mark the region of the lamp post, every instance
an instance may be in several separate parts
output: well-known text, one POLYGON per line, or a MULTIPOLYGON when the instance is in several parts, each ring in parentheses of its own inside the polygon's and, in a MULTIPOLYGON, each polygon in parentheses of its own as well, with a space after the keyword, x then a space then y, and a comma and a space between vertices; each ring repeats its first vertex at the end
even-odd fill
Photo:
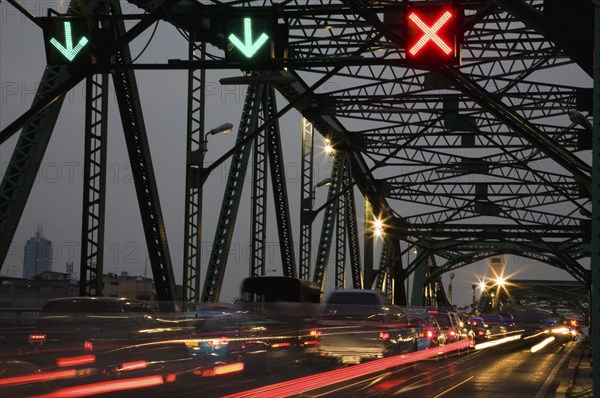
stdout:
POLYGON ((449 302, 451 306, 453 305, 452 294, 452 282, 455 276, 455 274, 454 273, 450 273, 450 280, 448 292, 449 296, 449 302))
MULTIPOLYGON (((409 291, 410 282, 409 275, 410 275, 409 273, 406 277, 406 288, 407 306, 409 303, 409 296, 410 298, 409 291)), ((410 250, 411 249, 407 250, 407 270, 410 265, 410 250)), ((416 258, 417 253, 417 248, 415 247, 412 251, 416 258)))

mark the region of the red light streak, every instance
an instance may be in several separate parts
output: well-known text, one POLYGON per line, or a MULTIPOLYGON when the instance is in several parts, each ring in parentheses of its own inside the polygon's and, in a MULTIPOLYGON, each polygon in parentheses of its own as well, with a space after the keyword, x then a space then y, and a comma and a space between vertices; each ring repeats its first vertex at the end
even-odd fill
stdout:
POLYGON ((441 17, 430 27, 421 20, 414 12, 409 15, 409 19, 423 31, 423 35, 413 46, 409 51, 414 56, 430 41, 434 42, 447 55, 452 52, 452 48, 445 43, 436 33, 445 25, 447 21, 451 19, 452 15, 449 11, 445 11, 441 17))
POLYGON ((36 396, 31 398, 75 398, 118 391, 142 388, 156 386, 164 384, 162 376, 158 375, 150 376, 121 380, 117 380, 90 384, 59 389, 49 393, 36 396))
POLYGON ((48 381, 69 378, 73 378, 78 376, 78 371, 74 369, 68 369, 70 370, 65 370, 49 372, 42 372, 23 375, 19 376, 9 377, 4 377, 0 378, 0 386, 6 386, 24 384, 48 381))
POLYGON ((135 361, 122 363, 121 368, 117 368, 117 371, 127 371, 139 369, 143 369, 147 367, 147 362, 142 360, 140 361, 135 361))
POLYGON ((244 370, 244 363, 242 362, 237 362, 239 363, 235 363, 224 365, 222 365, 215 367, 214 372, 215 370, 215 375, 221 375, 230 373, 237 372, 244 370))
POLYGON ((284 342, 280 343, 275 343, 271 345, 272 348, 287 347, 291 346, 292 345, 288 342, 284 342))
POLYGON ((235 372, 243 371, 244 367, 244 362, 238 362, 236 363, 227 364, 223 365, 219 365, 209 369, 196 369, 192 372, 196 375, 204 377, 209 377, 227 374, 235 372))
POLYGON ((402 355, 385 358, 365 363, 292 380, 229 395, 221 398, 252 398, 250 397, 262 398, 267 397, 272 398, 285 397, 298 394, 361 377, 393 367, 415 362, 442 354, 470 347, 475 343, 471 340, 462 340, 457 342, 443 346, 438 347, 438 349, 424 350, 402 355))
POLYGON ((92 363, 95 362, 96 358, 94 355, 82 355, 80 356, 60 358, 57 358, 56 362, 58 367, 62 367, 75 366, 92 363))

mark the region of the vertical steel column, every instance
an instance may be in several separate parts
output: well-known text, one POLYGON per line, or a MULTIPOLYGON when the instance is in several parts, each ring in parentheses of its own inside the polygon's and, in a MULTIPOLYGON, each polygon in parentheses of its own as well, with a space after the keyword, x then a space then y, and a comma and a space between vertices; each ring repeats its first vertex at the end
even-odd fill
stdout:
POLYGON ((343 156, 339 151, 335 151, 331 176, 331 184, 329 187, 327 200, 323 218, 322 227, 314 273, 313 281, 319 285, 322 291, 324 290, 325 282, 333 232, 335 225, 335 218, 338 201, 338 196, 340 188, 341 178, 340 172, 343 156))
MULTIPOLYGON (((205 280, 202 296, 202 302, 218 302, 224 277, 231 243, 248 164, 252 143, 248 143, 242 146, 238 146, 232 157, 231 165, 220 212, 205 280)), ((256 129, 261 101, 264 89, 264 85, 249 85, 240 122, 236 145, 241 142, 256 129)))
MULTIPOLYGON (((182 307, 191 311, 200 300, 201 267, 202 257, 202 223, 203 187, 206 177, 203 172, 204 156, 207 150, 203 135, 205 127, 205 81, 206 75, 204 69, 190 69, 188 73, 187 124, 186 157, 186 178, 184 230, 183 288, 182 307)), ((188 60, 205 60, 206 43, 195 44, 196 34, 192 33, 189 39, 188 48, 188 60)))
MULTIPOLYGON (((266 230, 267 198, 267 170, 266 143, 266 136, 267 132, 264 128, 256 137, 253 141, 253 160, 252 164, 253 170, 252 200, 251 229, 251 252, 249 276, 254 276, 265 275, 266 230)), ((264 102, 265 93, 263 91, 263 117, 262 124, 265 121, 264 102)))
MULTIPOLYGON (((353 288, 358 289, 363 289, 363 278, 361 270, 361 261, 359 239, 354 192, 353 186, 351 187, 345 191, 345 197, 346 215, 349 247, 350 263, 352 278, 353 288)), ((351 169, 348 158, 346 158, 346 170, 348 174, 348 179, 350 182, 352 178, 351 169)))
MULTIPOLYGON (((342 194, 338 199, 338 204, 336 226, 336 242, 335 275, 335 288, 345 288, 346 284, 346 232, 347 228, 346 211, 346 197, 342 194)), ((341 169, 341 190, 349 188, 351 183, 349 180, 349 166, 345 155, 342 160, 341 169)))
POLYGON ((389 239, 385 238, 383 243, 380 257, 379 266, 375 280, 374 289, 380 291, 384 292, 384 287, 388 273, 389 268, 390 256, 389 239))
POLYGON ((364 202, 364 266, 363 270, 364 286, 365 289, 372 289, 373 281, 373 265, 374 243, 374 232, 373 228, 374 222, 374 217, 373 208, 370 197, 365 195, 364 202))
POLYGON ((301 207, 300 222, 301 226, 299 248, 299 278, 306 280, 310 279, 311 268, 312 222, 314 217, 313 212, 314 191, 313 180, 314 149, 313 126, 304 116, 302 119, 302 137, 301 160, 301 207))
POLYGON ((284 276, 296 277, 298 274, 294 250, 290 213, 285 174, 285 165, 283 159, 283 154, 278 120, 274 120, 277 110, 275 91, 272 86, 267 86, 265 96, 265 103, 263 107, 265 116, 265 120, 272 120, 272 122, 265 127, 268 146, 269 162, 270 166, 275 208, 275 214, 277 222, 279 241, 283 272, 284 276))
MULTIPOLYGON (((132 62, 129 46, 125 45, 115 53, 117 67, 113 71, 113 80, 122 122, 127 150, 131 165, 135 188, 151 264, 159 304, 162 311, 174 311, 178 305, 175 281, 164 223, 144 120, 134 70, 124 67, 132 62)), ((114 22, 118 37, 123 37, 126 32, 124 21, 117 18, 114 22)), ((119 1, 111 1, 112 13, 117 16, 122 15, 119 1)))
POLYGON ((104 247, 106 173, 108 110, 108 74, 99 74, 88 77, 86 81, 85 145, 84 154, 83 196, 80 269, 80 296, 102 296, 103 255, 104 247))
POLYGON ((596 396, 600 393, 600 0, 595 0, 595 25, 594 68, 593 75, 594 79, 593 96, 593 125, 592 168, 592 228, 590 265, 592 277, 590 301, 592 353, 593 390, 596 396))

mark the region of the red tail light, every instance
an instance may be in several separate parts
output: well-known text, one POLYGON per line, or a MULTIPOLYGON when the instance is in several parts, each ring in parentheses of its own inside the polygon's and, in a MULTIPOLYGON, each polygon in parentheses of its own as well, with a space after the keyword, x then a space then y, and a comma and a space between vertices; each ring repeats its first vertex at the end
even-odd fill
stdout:
POLYGON ((207 344, 210 346, 220 346, 227 345, 229 342, 228 338, 224 336, 219 339, 214 339, 207 341, 207 344))
POLYGON ((89 351, 93 351, 93 343, 89 341, 85 341, 84 344, 84 350, 89 351))
POLYGON ((390 337, 389 333, 387 332, 380 332, 379 337, 382 340, 388 340, 390 337))
POLYGON ((321 336, 322 334, 323 333, 319 330, 311 330, 309 333, 309 334, 311 337, 315 337, 316 338, 321 336))
POLYGON ((32 343, 36 343, 40 344, 45 342, 46 340, 46 334, 30 334, 29 337, 29 342, 32 343))
POLYGON ((484 331, 480 330, 478 331, 478 335, 482 336, 486 333, 484 331))

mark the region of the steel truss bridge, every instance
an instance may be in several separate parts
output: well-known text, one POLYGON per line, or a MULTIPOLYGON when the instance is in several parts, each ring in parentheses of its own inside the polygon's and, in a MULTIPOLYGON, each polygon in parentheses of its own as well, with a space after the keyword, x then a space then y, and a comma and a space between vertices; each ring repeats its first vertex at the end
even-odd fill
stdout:
POLYGON ((336 285, 381 289, 399 304, 407 303, 404 281, 413 274, 412 305, 429 305, 447 300, 439 282, 441 274, 495 255, 510 254, 526 257, 565 270, 586 289, 591 288, 592 194, 598 189, 592 182, 593 78, 594 4, 586 0, 457 0, 436 2, 464 10, 461 66, 412 67, 407 63, 397 16, 406 4, 403 0, 368 2, 362 0, 202 1, 182 0, 132 1, 140 13, 123 15, 120 3, 114 0, 72 1, 67 15, 83 17, 110 38, 95 46, 93 65, 47 65, 31 108, 0 132, 1 144, 20 130, 20 136, 0 186, 0 264, 5 259, 64 100, 65 93, 81 81, 86 81, 85 150, 81 268, 81 295, 102 294, 108 79, 113 79, 157 294, 165 310, 192 303, 219 300, 238 211, 244 204, 253 210, 250 275, 265 275, 266 204, 270 177, 283 275, 310 279, 324 287, 331 257, 336 285), (186 188, 183 297, 175 297, 175 280, 135 76, 135 69, 184 69, 188 71, 186 188), (250 71, 224 56, 226 41, 211 25, 229 13, 266 10, 288 28, 287 56, 250 71), (221 83, 248 85, 235 146, 213 164, 205 165, 205 71, 209 69, 244 69, 239 77, 221 83), (128 44, 160 19, 175 26, 189 45, 188 58, 161 64, 144 64, 133 61, 128 44), (200 246, 202 239, 202 186, 210 172, 227 160, 231 164, 217 224, 214 238, 203 286, 200 286, 200 246), (279 121, 292 108, 304 116, 300 209, 292 209, 288 199, 279 121), (314 208, 314 132, 330 140, 335 151, 326 204, 314 208), (373 224, 376 217, 384 221, 385 240, 375 265, 373 224), (312 257, 313 220, 323 212, 317 254, 312 257), (252 177, 252 192, 244 194, 241 187, 248 171, 252 177), (357 224, 357 206, 363 206, 365 225, 357 224), (291 224, 291 211, 300 211, 300 226, 291 224), (338 86, 334 91, 319 90, 334 78, 338 86), (402 261, 415 247, 418 253, 408 264, 402 261), (137 22, 126 30, 125 19, 137 22))

